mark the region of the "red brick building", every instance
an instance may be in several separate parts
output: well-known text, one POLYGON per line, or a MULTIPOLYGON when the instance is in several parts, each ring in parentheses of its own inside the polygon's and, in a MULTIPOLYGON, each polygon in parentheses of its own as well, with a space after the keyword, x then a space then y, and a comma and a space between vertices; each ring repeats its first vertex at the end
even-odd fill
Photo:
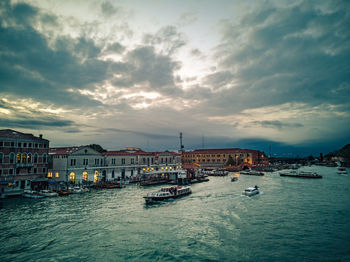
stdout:
POLYGON ((42 138, 42 134, 37 137, 31 134, 23 133, 9 129, 0 130, 0 197, 5 197, 13 195, 21 195, 25 189, 29 189, 37 183, 45 181, 48 168, 48 159, 49 141, 42 138))
POLYGON ((268 165, 268 158, 265 153, 257 150, 246 149, 234 148, 228 148, 224 149, 199 149, 192 151, 182 152, 182 162, 184 166, 192 164, 203 167, 222 167, 226 165, 230 157, 230 155, 233 160, 233 165, 238 166, 244 166, 242 165, 251 166, 257 166, 268 165))

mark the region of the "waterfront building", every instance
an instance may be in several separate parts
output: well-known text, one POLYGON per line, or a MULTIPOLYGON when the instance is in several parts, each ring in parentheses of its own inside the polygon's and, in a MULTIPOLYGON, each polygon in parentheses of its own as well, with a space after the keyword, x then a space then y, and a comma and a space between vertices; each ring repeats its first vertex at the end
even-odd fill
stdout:
POLYGON ((46 175, 48 168, 48 160, 49 140, 45 139, 40 134, 38 138, 32 134, 24 133, 9 129, 0 130, 0 196, 1 198, 18 195, 22 195, 25 189, 34 189, 41 186, 42 183, 47 183, 46 175))
POLYGON ((233 161, 232 165, 239 166, 251 166, 268 165, 268 158, 265 153, 257 150, 246 149, 234 148, 227 148, 223 149, 200 149, 189 151, 182 152, 182 160, 184 165, 195 165, 203 167, 222 167, 226 166, 228 161, 231 157, 233 161))
POLYGON ((118 180, 131 179, 135 176, 141 174, 159 170, 164 171, 177 169, 181 167, 181 155, 174 152, 146 152, 138 148, 125 148, 115 151, 98 152, 88 146, 80 147, 50 148, 50 157, 51 167, 48 173, 48 177, 51 182, 68 182, 74 184, 89 184, 93 183, 118 180))

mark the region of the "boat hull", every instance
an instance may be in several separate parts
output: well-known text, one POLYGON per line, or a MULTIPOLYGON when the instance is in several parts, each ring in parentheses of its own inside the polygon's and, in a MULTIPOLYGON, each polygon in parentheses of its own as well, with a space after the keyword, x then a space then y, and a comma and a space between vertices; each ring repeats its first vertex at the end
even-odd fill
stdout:
POLYGON ((146 203, 150 203, 162 201, 172 199, 180 198, 180 197, 188 195, 192 193, 193 192, 188 192, 183 194, 177 195, 165 196, 161 196, 147 197, 149 196, 144 197, 146 202, 146 203))
POLYGON ((284 173, 280 174, 280 176, 285 177, 290 177, 303 178, 318 179, 322 178, 322 176, 320 175, 315 175, 311 176, 307 175, 299 175, 295 174, 297 175, 291 174, 282 174, 284 173))

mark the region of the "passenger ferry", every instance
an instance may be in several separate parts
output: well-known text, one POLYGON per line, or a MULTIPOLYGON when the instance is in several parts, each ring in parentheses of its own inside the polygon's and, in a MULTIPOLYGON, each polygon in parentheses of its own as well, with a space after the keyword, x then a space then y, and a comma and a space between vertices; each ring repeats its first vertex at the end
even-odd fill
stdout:
POLYGON ((242 192, 242 194, 246 195, 247 196, 251 196, 253 195, 261 193, 259 191, 259 187, 257 186, 253 186, 255 187, 249 187, 242 192))
POLYGON ((162 187, 160 191, 151 193, 144 197, 146 202, 147 203, 151 203, 157 201, 161 201, 169 199, 174 199, 183 196, 188 195, 192 193, 191 188, 188 186, 172 186, 170 187, 162 187))
POLYGON ((322 178, 322 175, 317 174, 316 172, 312 172, 302 171, 298 173, 295 171, 291 171, 289 172, 280 172, 280 176, 290 177, 305 178, 322 178))

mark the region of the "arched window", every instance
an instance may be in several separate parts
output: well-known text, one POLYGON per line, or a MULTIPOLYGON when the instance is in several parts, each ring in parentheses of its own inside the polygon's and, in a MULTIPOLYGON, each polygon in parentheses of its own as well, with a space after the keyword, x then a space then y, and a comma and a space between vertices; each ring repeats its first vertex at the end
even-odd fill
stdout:
POLYGON ((19 163, 21 162, 21 155, 19 152, 17 155, 17 161, 16 159, 17 163, 19 163))
POLYGON ((3 163, 4 161, 4 154, 2 153, 0 153, 0 163, 3 163))
POLYGON ((10 162, 12 165, 14 163, 15 159, 15 155, 12 151, 9 156, 10 162))
POLYGON ((38 163, 38 155, 36 152, 34 155, 34 163, 38 163))
POLYGON ((47 155, 45 154, 43 154, 42 159, 43 163, 46 163, 47 161, 47 155))
POLYGON ((83 177, 82 177, 84 181, 87 181, 88 177, 88 172, 86 171, 83 172, 83 177))
POLYGON ((27 154, 26 153, 22 153, 22 161, 20 162, 24 163, 28 162, 26 161, 27 159, 27 154))
POLYGON ((27 161, 28 163, 32 163, 32 154, 30 153, 28 153, 27 157, 27 161))
POLYGON ((70 181, 74 183, 75 181, 75 174, 76 173, 72 172, 70 174, 70 181))
POLYGON ((99 172, 96 170, 94 173, 94 181, 96 184, 99 180, 99 172))

